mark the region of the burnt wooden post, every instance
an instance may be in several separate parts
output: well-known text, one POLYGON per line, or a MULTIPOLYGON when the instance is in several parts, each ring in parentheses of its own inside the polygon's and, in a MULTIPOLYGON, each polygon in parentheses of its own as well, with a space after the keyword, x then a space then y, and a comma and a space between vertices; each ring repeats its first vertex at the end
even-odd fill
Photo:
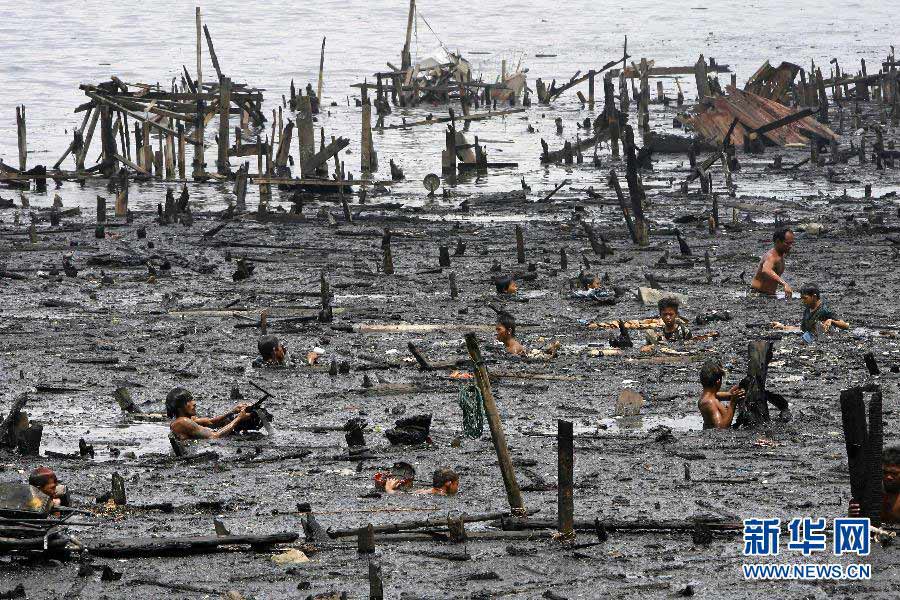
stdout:
POLYGON ((484 363, 475 333, 467 333, 465 337, 467 348, 474 367, 476 382, 483 399, 484 409, 488 422, 494 447, 498 458, 511 511, 515 514, 524 516, 525 510, 519 486, 516 480, 514 469, 509 453, 502 425, 492 393, 488 371, 484 363))
POLYGON ((522 228, 520 225, 516 225, 515 228, 516 245, 517 255, 517 260, 518 264, 524 264, 526 259, 525 258, 525 252, 524 237, 522 228))
POLYGON ((390 275, 394 273, 394 266, 392 257, 391 242, 391 231, 386 227, 382 239, 383 261, 383 270, 386 275, 390 275))
POLYGON ((448 514, 447 523, 450 541, 456 544, 466 542, 467 538, 465 527, 465 515, 455 514, 448 514))
POLYGON ((124 479, 116 472, 112 473, 111 490, 111 498, 114 502, 116 506, 124 506, 127 502, 125 484, 124 479))
POLYGON ((102 157, 100 171, 104 176, 109 177, 115 172, 117 163, 116 155, 117 153, 115 137, 112 130, 112 115, 108 106, 102 103, 99 108, 100 112, 101 138, 101 147, 102 157))
POLYGON ((228 154, 230 143, 230 126, 229 124, 232 86, 231 80, 227 77, 221 77, 219 83, 219 129, 217 170, 220 175, 231 176, 231 169, 228 154))
POLYGON ((558 433, 557 437, 558 447, 558 515, 557 529, 561 537, 566 540, 574 538, 574 499, 573 495, 574 477, 574 452, 573 425, 571 421, 558 420, 558 433))
POLYGON ((649 245, 649 232, 643 214, 643 204, 646 197, 638 176, 633 133, 631 127, 626 125, 624 129, 625 134, 623 139, 626 158, 626 176, 632 208, 635 232, 639 245, 649 245))
POLYGON ((568 265, 567 262, 567 255, 565 247, 560 247, 560 269, 563 271, 567 270, 568 265))
POLYGON ((236 199, 236 210, 239 212, 246 212, 246 195, 248 179, 249 166, 249 162, 244 162, 237 172, 234 187, 234 192, 236 199))
POLYGON ((701 101, 710 94, 707 72, 707 65, 702 53, 695 65, 694 72, 698 96, 698 100, 701 101))
POLYGON ((439 267, 450 267, 450 261, 449 248, 445 245, 441 245, 439 248, 439 267))
POLYGON ((589 73, 588 84, 588 108, 590 111, 594 111, 595 101, 595 81, 596 71, 590 69, 589 73))
POLYGON ((26 132, 25 105, 16 106, 16 114, 17 134, 18 148, 19 170, 23 171, 27 170, 27 141, 26 132))
POLYGON ((841 391, 840 398, 843 428, 847 453, 852 497, 860 503, 861 516, 870 518, 873 524, 879 525, 881 521, 883 486, 882 448, 883 442, 882 419, 882 395, 880 387, 876 387, 869 404, 869 421, 867 427, 863 390, 858 387, 841 391))
POLYGON ((768 365, 772 358, 773 343, 766 341, 753 341, 748 344, 748 363, 746 396, 744 402, 738 406, 738 414, 735 420, 738 425, 750 427, 754 427, 770 420, 767 397, 765 387, 768 365))
POLYGON ((383 600, 384 598, 382 568, 379 562, 373 560, 368 563, 369 591, 369 600, 383 600))
POLYGON ((128 200, 129 186, 128 175, 123 172, 119 179, 119 188, 117 191, 115 206, 115 214, 117 218, 123 218, 127 217, 128 209, 128 200))
POLYGON ((106 222, 106 198, 97 195, 96 202, 96 223, 100 224, 106 222))
POLYGON ((178 122, 177 129, 178 147, 177 151, 178 161, 178 175, 179 179, 184 180, 186 177, 186 166, 185 162, 186 158, 185 156, 186 144, 184 130, 184 125, 178 122))
POLYGON ((631 238, 634 243, 639 243, 639 241, 633 220, 632 219, 629 208, 615 170, 611 170, 610 173, 609 180, 615 191, 631 238))
POLYGON ((362 121, 361 144, 361 170, 363 178, 377 171, 377 156, 374 149, 371 120, 371 111, 372 107, 367 94, 367 87, 365 82, 361 90, 362 102, 362 121))
POLYGON ((373 526, 370 522, 368 525, 359 529, 357 533, 357 551, 361 554, 371 554, 375 552, 374 530, 373 526))

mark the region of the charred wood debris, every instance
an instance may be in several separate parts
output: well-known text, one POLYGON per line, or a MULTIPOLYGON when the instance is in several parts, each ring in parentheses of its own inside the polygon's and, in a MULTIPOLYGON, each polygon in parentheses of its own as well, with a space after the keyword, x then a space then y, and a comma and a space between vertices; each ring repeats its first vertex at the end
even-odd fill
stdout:
MULTIPOLYGON (((410 360, 366 352, 361 343, 345 357, 298 368, 363 382, 346 394, 381 398, 473 385, 481 398, 508 505, 501 510, 321 529, 310 506, 298 506, 304 537, 292 530, 233 535, 216 525, 216 534, 112 539, 97 534, 107 519, 139 519, 148 512, 227 511, 225 506, 126 499, 125 482, 116 471, 101 503, 81 509, 0 509, 0 553, 82 556, 82 571, 114 580, 122 574, 91 559, 171 556, 243 549, 258 551, 288 545, 309 554, 351 550, 369 558, 370 598, 383 598, 382 570, 374 548, 402 542, 449 544, 443 560, 468 560, 467 544, 543 540, 573 554, 618 535, 660 532, 690 536, 697 544, 741 531, 740 521, 705 517, 655 520, 576 515, 575 441, 589 439, 564 418, 542 435, 558 440, 558 484, 547 487, 509 449, 498 405, 494 387, 510 382, 584 381, 588 372, 547 362, 508 366, 491 352, 481 356, 494 325, 475 313, 486 300, 479 292, 463 302, 461 284, 490 286, 490 273, 474 273, 466 264, 485 237, 506 230, 509 249, 490 243, 491 259, 513 249, 513 228, 429 223, 397 204, 366 205, 367 197, 403 178, 402 157, 378 157, 372 132, 441 125, 446 131, 439 172, 424 181, 431 196, 443 184, 445 195, 470 172, 519 168, 518 162, 493 161, 471 127, 481 120, 546 111, 568 93, 592 113, 559 149, 544 141, 535 162, 596 168, 603 181, 575 201, 553 199, 568 180, 537 194, 522 178, 522 189, 485 201, 473 196, 438 214, 463 216, 488 207, 516 213, 573 211, 575 223, 562 243, 533 223, 535 246, 528 249, 521 224, 515 226, 515 258, 506 269, 536 290, 553 286, 574 269, 612 269, 678 238, 680 259, 665 256, 646 274, 650 291, 740 284, 740 277, 724 270, 748 269, 703 242, 705 258, 692 253, 681 229, 740 237, 753 228, 751 215, 763 212, 789 224, 785 208, 736 198, 743 176, 753 182, 772 174, 828 181, 845 188, 841 196, 817 198, 831 204, 866 208, 843 225, 878 239, 872 246, 892 248, 895 265, 900 237, 894 191, 876 198, 869 183, 856 197, 845 190, 860 185, 842 166, 890 174, 900 159, 895 143, 900 111, 899 63, 892 53, 869 75, 864 59, 855 73, 838 65, 763 64, 741 88, 727 66, 702 56, 691 66, 664 66, 630 56, 627 42, 620 56, 559 81, 536 80, 531 91, 521 65, 488 83, 460 54, 448 53, 446 62, 411 62, 409 28, 400 63, 357 84, 362 132, 357 177, 342 158, 351 141, 316 131, 315 117, 322 109, 324 39, 317 90, 291 88, 275 111, 264 111, 264 90, 233 80, 217 58, 213 40, 197 9, 197 64, 168 89, 119 79, 80 86, 86 101, 74 110, 84 115, 67 148, 53 165, 29 165, 25 106, 16 107, 19 164, 0 164, 0 189, 48 193, 48 180, 106 187, 115 208, 108 216, 106 196, 98 196, 96 219, 83 218, 78 208, 29 209, 25 194, 19 204, 0 198, 0 208, 21 210, 4 214, 0 277, 7 307, 41 281, 93 280, 112 287, 113 277, 136 286, 180 273, 208 284, 218 300, 190 306, 178 300, 190 290, 173 286, 156 318, 232 320, 235 336, 268 332, 305 337, 395 335, 418 341, 431 332, 457 341, 455 358, 438 360, 409 341, 410 360), (335 301, 335 293, 365 293, 387 279, 392 295, 411 292, 423 278, 441 279, 452 313, 431 318, 438 324, 406 323, 402 307, 370 308, 335 301), (230 186, 229 208, 219 214, 192 208, 187 185, 230 186), (129 189, 142 182, 161 182, 168 190, 150 215, 129 208, 129 189), (557 519, 536 515, 516 477, 529 472, 529 489, 557 490, 557 519), (390 123, 393 109, 425 104, 441 106, 447 115, 390 123), (664 156, 671 190, 649 201, 645 181, 664 156), (253 268, 283 261, 294 264, 295 276, 269 280, 253 268), (435 243, 436 264, 424 267, 409 256, 413 243, 435 243), (617 217, 598 226, 584 216, 589 205, 609 206, 617 217), (677 109, 669 129, 651 125, 651 106, 677 109), (401 373, 420 370, 414 383, 372 383, 380 373, 401 373), (165 245, 160 233, 177 224, 189 243, 165 245), (29 266, 24 256, 60 256, 57 266, 29 266), (247 207, 247 186, 259 185, 259 207, 247 207), (217 281, 222 254, 234 286, 217 281), (697 98, 685 98, 679 77, 691 79, 697 98), (298 243, 285 242, 304 226, 316 229, 298 243), (800 149, 809 155, 789 166, 781 158, 800 149), (289 212, 274 208, 276 194, 291 201, 289 212), (215 73, 203 72, 203 53, 207 53, 215 73), (671 167, 674 157, 688 161, 688 168, 671 167), (666 274, 681 262, 687 275, 666 274), (266 295, 280 295, 291 303, 279 305, 266 295), (304 213, 304 203, 320 207, 317 214, 304 213), (23 233, 19 214, 32 219, 23 233), (677 82, 666 94, 662 80, 677 82), (593 541, 576 545, 576 534, 593 541)), ((839 392, 845 429, 861 439, 856 446, 847 438, 851 485, 871 510, 881 499, 874 487, 881 444, 881 388, 870 383, 839 392), (863 393, 874 392, 868 420, 878 431, 867 433, 863 393)), ((315 462, 364 465, 365 451, 330 458, 313 447, 225 458, 214 449, 186 451, 173 441, 174 455, 132 460, 187 469, 210 464, 241 467, 315 462)), ((85 392, 49 373, 14 399, 0 433, 5 452, 40 457, 41 424, 27 419, 28 401, 34 395, 85 392)), ((97 350, 105 342, 93 334, 92 350, 67 359, 78 375, 95 368, 99 377, 126 376, 128 359, 97 350)), ((128 424, 160 421, 133 401, 127 384, 113 394, 128 424)), ((63 473, 68 465, 93 461, 94 448, 82 439, 77 453, 43 452, 63 473)), ((41 309, 98 313, 77 299, 43 297, 41 309)), ((750 347, 750 369, 764 386, 767 348, 750 347)), ((11 349, 10 336, 48 324, 4 321, 2 348, 11 349)), ((195 585, 135 580, 136 584, 187 592, 224 591, 195 585)), ((769 416, 763 400, 759 415, 747 408, 751 425, 764 428, 769 416)), ((168 367, 174 377, 199 379, 197 368, 168 367)), ((307 428, 321 435, 344 431, 341 422, 307 428)), ((632 325, 617 316, 611 327, 627 339, 632 325)), ((522 323, 524 330, 554 332, 552 324, 522 323)), ((872 323, 870 327, 890 337, 898 327, 872 323)), ((822 224, 807 223, 807 235, 821 233, 822 224)), ((748 335, 771 340, 748 323, 748 335)), ((571 320, 564 327, 587 327, 571 320)))

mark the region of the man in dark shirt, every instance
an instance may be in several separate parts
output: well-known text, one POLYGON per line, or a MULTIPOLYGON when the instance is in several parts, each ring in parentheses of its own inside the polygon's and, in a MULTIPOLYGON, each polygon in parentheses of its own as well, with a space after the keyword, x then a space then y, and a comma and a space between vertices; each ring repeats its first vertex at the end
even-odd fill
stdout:
POLYGON ((836 314, 824 302, 821 298, 820 288, 815 284, 806 284, 800 289, 801 301, 805 307, 801 320, 801 326, 788 326, 778 322, 772 322, 774 328, 786 331, 802 332, 808 334, 811 338, 817 336, 817 324, 821 323, 822 329, 827 332, 832 326, 842 329, 849 329, 850 326, 848 322, 838 319, 836 314))

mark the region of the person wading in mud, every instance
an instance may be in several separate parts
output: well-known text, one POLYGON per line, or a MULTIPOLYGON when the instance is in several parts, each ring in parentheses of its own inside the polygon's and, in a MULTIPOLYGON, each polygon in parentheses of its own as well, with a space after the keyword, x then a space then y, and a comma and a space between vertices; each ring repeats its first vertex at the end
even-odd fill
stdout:
POLYGON ((793 296, 793 288, 781 277, 785 269, 785 258, 790 252, 795 240, 793 232, 788 228, 777 228, 773 236, 774 247, 763 256, 751 284, 752 288, 761 293, 774 296, 779 286, 783 286, 786 300, 793 296))
POLYGON ((497 313, 496 334, 496 339, 502 343, 510 354, 517 355, 522 355, 526 354, 526 350, 524 346, 515 339, 515 327, 516 329, 515 318, 509 312, 501 311, 497 313))
POLYGON ((703 417, 704 429, 725 429, 731 426, 734 418, 737 402, 745 398, 745 391, 738 386, 734 386, 727 392, 720 392, 725 371, 717 361, 708 361, 702 365, 700 373, 700 381, 703 387, 703 391, 698 404, 699 409, 703 417), (728 405, 723 404, 723 400, 729 401, 728 405))
MULTIPOLYGON (((900 523, 900 446, 893 446, 884 449, 882 455, 884 492, 881 511, 881 520, 885 523, 900 523)), ((861 517, 861 508, 858 499, 851 499, 849 505, 848 516, 856 518, 861 517)))
MULTIPOLYGON (((423 494, 452 496, 458 493, 459 486, 459 475, 452 469, 448 467, 441 467, 433 473, 432 488, 425 488, 413 491, 414 494, 423 494)), ((385 483, 384 489, 389 494, 397 493, 403 491, 401 488, 405 481, 398 478, 389 478, 385 483)))
POLYGON ((241 422, 252 418, 252 413, 247 412, 248 404, 237 404, 232 411, 221 416, 210 418, 201 418, 196 415, 196 402, 191 393, 184 388, 176 387, 169 392, 166 399, 166 406, 168 417, 174 419, 170 425, 171 430, 178 440, 207 439, 218 439, 230 435, 241 422))

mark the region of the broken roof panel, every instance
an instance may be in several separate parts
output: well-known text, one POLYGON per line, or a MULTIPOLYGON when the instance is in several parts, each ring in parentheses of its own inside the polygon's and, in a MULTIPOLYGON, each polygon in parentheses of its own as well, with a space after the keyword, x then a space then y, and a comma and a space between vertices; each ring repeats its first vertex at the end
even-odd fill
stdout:
POLYGON ((783 62, 775 69, 767 60, 748 81, 743 90, 779 102, 784 102, 796 76, 801 71, 801 67, 793 63, 783 62))

